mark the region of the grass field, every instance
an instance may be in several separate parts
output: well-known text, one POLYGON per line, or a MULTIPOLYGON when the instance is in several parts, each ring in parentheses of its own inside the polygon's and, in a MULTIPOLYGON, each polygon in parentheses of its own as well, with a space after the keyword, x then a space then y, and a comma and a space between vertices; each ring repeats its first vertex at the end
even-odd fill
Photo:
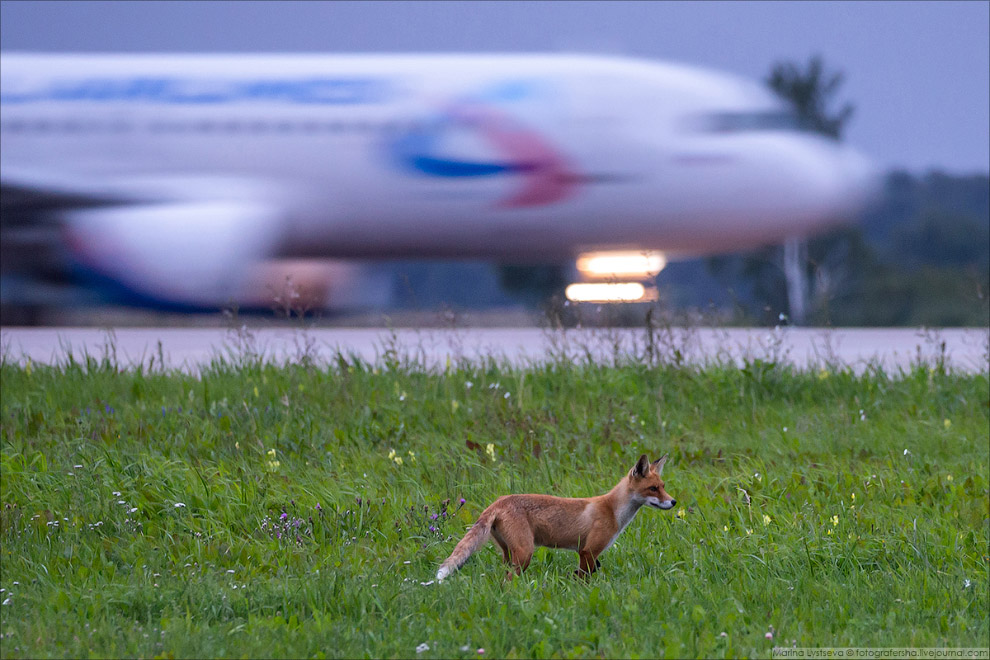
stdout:
POLYGON ((835 365, 800 372, 771 360, 752 359, 743 367, 554 362, 517 369, 494 361, 428 371, 388 350, 378 365, 340 358, 333 365, 268 365, 247 358, 218 362, 198 375, 152 369, 118 369, 110 357, 48 367, 4 361, 0 368, 0 543, 0 653, 4 657, 162 656, 167 657, 712 657, 769 656, 773 646, 987 647, 989 643, 990 502, 988 492, 989 374, 951 374, 935 363, 893 375, 871 368, 861 375, 835 365), (522 491, 584 497, 609 490, 643 452, 654 458, 666 450, 671 456, 663 477, 679 505, 669 513, 645 508, 602 559, 602 569, 588 580, 575 579, 576 553, 539 549, 524 577, 506 584, 500 553, 491 543, 442 585, 432 582, 437 566, 482 509, 500 494, 522 491))

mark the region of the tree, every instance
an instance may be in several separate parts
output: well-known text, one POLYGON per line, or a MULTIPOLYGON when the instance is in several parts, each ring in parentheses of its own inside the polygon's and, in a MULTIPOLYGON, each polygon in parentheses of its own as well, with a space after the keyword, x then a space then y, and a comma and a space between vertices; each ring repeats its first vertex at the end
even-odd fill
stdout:
POLYGON ((821 56, 815 55, 810 58, 807 67, 803 70, 793 63, 789 62, 776 63, 766 81, 767 85, 782 98, 792 104, 801 124, 805 129, 837 139, 841 138, 842 132, 854 112, 853 104, 847 103, 836 113, 831 114, 828 107, 844 80, 844 74, 838 71, 826 73, 821 56))
MULTIPOLYGON (((848 242, 862 242, 847 232, 835 232, 826 237, 814 240, 810 246, 803 239, 790 239, 785 247, 766 248, 740 255, 742 265, 728 270, 739 272, 750 284, 750 288, 759 299, 757 316, 776 320, 780 310, 787 309, 792 322, 803 325, 810 313, 827 309, 827 300, 842 277, 827 270, 838 267, 834 255, 849 252, 848 242), (806 302, 809 278, 814 278, 816 283, 810 307, 806 302), (816 254, 823 256, 820 262, 809 261, 808 256, 816 254), (779 294, 785 286, 787 293, 786 300, 779 294)), ((843 72, 827 72, 819 54, 811 57, 805 68, 791 62, 780 62, 774 65, 765 83, 794 108, 801 128, 839 140, 854 111, 852 104, 846 102, 838 112, 831 112, 831 106, 844 78, 843 72)), ((727 272, 725 259, 717 261, 709 260, 709 267, 712 273, 727 272)))

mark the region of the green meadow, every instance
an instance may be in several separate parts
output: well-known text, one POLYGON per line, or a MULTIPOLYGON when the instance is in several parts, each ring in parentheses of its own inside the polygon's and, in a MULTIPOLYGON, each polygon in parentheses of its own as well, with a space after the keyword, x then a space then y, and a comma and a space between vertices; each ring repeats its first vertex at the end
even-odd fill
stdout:
POLYGON ((768 357, 695 367, 664 359, 617 359, 608 365, 563 358, 520 367, 495 359, 430 368, 389 347, 376 365, 340 354, 328 365, 303 358, 285 366, 234 353, 193 374, 147 366, 120 368, 109 354, 45 366, 4 358, 0 367, 0 545, 0 654, 4 657, 768 657, 773 647, 988 647, 989 508, 990 377, 952 372, 936 361, 891 374, 870 366, 860 373, 834 363, 799 371, 768 357), (500 494, 527 492, 586 497, 608 491, 644 452, 654 458, 669 451, 664 480, 679 504, 671 511, 643 509, 602 559, 602 569, 589 579, 575 578, 576 553, 539 548, 524 576, 506 583, 500 552, 490 543, 441 585, 433 581, 438 566, 479 513, 500 494))

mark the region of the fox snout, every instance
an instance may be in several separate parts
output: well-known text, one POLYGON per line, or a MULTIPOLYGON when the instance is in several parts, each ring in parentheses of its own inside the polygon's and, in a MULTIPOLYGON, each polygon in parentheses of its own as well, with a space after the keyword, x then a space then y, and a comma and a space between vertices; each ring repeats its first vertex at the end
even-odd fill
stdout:
POLYGON ((676 504, 676 499, 669 499, 671 500, 661 501, 658 506, 660 509, 667 510, 672 509, 676 504))

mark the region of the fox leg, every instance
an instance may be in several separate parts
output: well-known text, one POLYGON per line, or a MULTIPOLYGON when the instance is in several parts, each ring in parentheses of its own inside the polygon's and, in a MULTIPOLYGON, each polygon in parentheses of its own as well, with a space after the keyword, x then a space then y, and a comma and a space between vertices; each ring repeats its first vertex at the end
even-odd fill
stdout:
POLYGON ((514 571, 510 570, 507 575, 507 579, 512 579, 514 573, 519 576, 528 566, 535 548, 535 539, 529 524, 524 522, 520 525, 499 525, 497 541, 502 548, 505 559, 514 566, 514 571))
POLYGON ((604 538, 600 533, 593 531, 585 543, 580 546, 578 551, 579 555, 579 567, 575 572, 576 575, 588 576, 595 572, 601 565, 598 556, 604 551, 608 544, 608 538, 604 538))
POLYGON ((509 563, 511 562, 509 549, 505 542, 499 533, 498 530, 493 528, 492 533, 492 537, 501 550, 503 555, 504 562, 509 563))

